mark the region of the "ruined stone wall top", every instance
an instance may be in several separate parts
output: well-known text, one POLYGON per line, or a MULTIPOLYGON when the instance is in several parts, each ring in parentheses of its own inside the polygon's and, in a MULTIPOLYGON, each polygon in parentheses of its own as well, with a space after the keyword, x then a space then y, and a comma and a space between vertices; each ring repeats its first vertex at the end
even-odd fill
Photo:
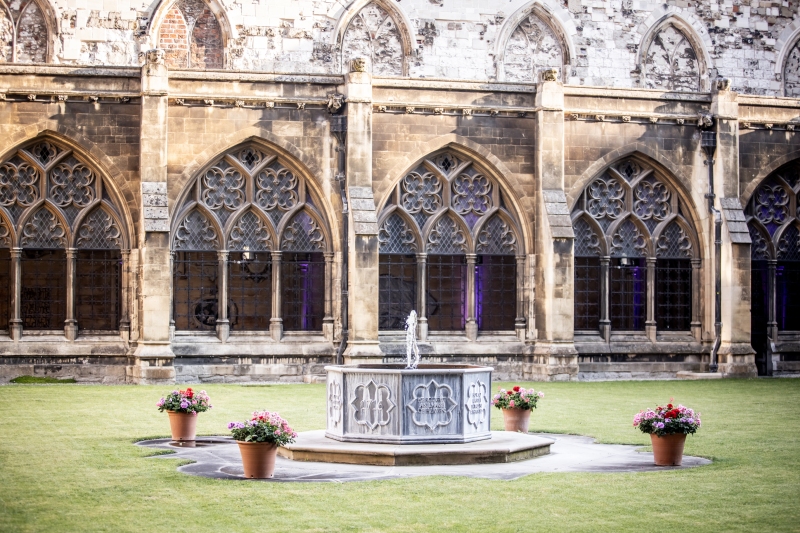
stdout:
POLYGON ((138 65, 140 52, 157 47, 173 47, 174 68, 215 68, 283 73, 341 73, 353 57, 364 56, 375 75, 522 82, 536 82, 548 68, 558 68, 562 81, 573 85, 658 88, 681 91, 708 91, 716 76, 729 78, 735 91, 757 95, 800 96, 799 0, 659 0, 307 0, 162 0, 1 0, 0 21, 6 29, 0 43, 0 61, 94 65, 138 65))

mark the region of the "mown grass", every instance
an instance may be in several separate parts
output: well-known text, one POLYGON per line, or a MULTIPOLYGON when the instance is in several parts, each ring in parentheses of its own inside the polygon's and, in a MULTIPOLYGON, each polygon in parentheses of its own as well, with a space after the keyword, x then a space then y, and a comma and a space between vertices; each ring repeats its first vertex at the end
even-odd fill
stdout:
MULTIPOLYGON (((647 445, 650 439, 632 428, 631 417, 641 409, 673 398, 702 412, 703 428, 687 440, 686 453, 713 458, 713 465, 689 470, 622 474, 534 474, 511 482, 445 477, 344 484, 287 484, 212 480, 177 473, 177 460, 147 457, 154 451, 133 446, 134 440, 169 435, 167 418, 154 404, 170 387, 9 385, 0 388, 0 531, 137 531, 203 532, 208 531, 400 531, 537 532, 552 531, 800 531, 800 380, 729 380, 708 382, 534 383, 547 394, 531 420, 532 431, 589 434, 603 442, 647 445)), ((199 416, 198 429, 202 435, 224 434, 227 421, 244 419, 255 407, 277 410, 300 431, 324 427, 324 385, 237 386, 206 385, 215 409, 199 416)), ((493 416, 493 428, 500 429, 500 416, 493 416)))
POLYGON ((67 384, 76 383, 76 380, 71 378, 64 378, 44 377, 25 375, 10 379, 11 383, 18 384, 67 384))

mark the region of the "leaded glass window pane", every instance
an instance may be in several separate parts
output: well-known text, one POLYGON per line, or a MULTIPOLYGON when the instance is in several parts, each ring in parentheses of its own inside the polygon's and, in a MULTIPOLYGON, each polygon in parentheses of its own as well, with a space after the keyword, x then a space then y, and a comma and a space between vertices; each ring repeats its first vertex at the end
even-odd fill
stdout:
POLYGON ((81 330, 115 331, 119 330, 121 306, 120 300, 122 259, 119 250, 78 250, 76 262, 75 303, 76 319, 81 330))
POLYGON ((516 300, 517 284, 516 257, 507 255, 483 255, 477 257, 475 278, 476 290, 476 317, 479 330, 494 331, 503 331, 514 330, 516 314, 516 300))
POLYGON ((622 264, 622 258, 615 258, 611 260, 610 277, 610 317, 612 329, 627 331, 643 331, 645 327, 647 302, 646 298, 647 290, 647 270, 644 258, 627 258, 627 265, 622 264))
POLYGON ((24 329, 35 330, 59 330, 64 328, 66 317, 66 301, 67 269, 66 256, 64 250, 26 249, 22 251, 21 260, 22 279, 21 284, 21 317, 24 329))
POLYGON ((601 266, 599 257, 575 257, 574 318, 574 330, 586 330, 599 331, 601 291, 601 266))
POLYGON ((689 331, 692 317, 692 270, 691 259, 658 259, 656 265, 656 291, 655 314, 658 330, 673 331, 689 331))
POLYGON ((325 296, 325 265, 323 253, 288 253, 284 252, 282 256, 282 307, 283 327, 284 331, 321 331, 324 316, 325 296))
POLYGON ((269 331, 270 324, 272 300, 272 271, 271 254, 263 252, 259 253, 249 252, 239 253, 232 251, 229 255, 228 267, 229 285, 229 300, 228 313, 231 331, 269 331))
POLYGON ((429 255, 427 259, 427 309, 429 330, 451 331, 464 329, 465 323, 466 270, 465 257, 456 255, 429 255))
POLYGON ((403 255, 399 254, 379 254, 379 328, 383 330, 402 330, 405 326, 405 321, 411 310, 415 310, 417 306, 417 267, 416 256, 412 254, 403 255))
POLYGON ((174 308, 173 315, 176 330, 203 331, 211 331, 215 329, 218 316, 218 261, 216 252, 176 252, 174 260, 173 291, 173 302, 174 308))

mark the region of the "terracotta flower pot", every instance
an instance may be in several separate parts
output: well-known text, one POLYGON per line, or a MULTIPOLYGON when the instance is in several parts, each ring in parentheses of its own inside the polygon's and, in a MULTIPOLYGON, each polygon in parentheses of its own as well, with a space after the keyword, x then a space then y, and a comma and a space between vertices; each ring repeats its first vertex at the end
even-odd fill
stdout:
POLYGON ((660 466, 680 466, 682 463, 682 458, 686 436, 686 434, 674 434, 662 436, 651 434, 651 438, 653 449, 655 465, 660 466))
POLYGON ((194 441, 196 437, 196 432, 197 414, 172 411, 168 411, 172 437, 172 441, 194 441))
POLYGON ((244 477, 258 479, 269 478, 273 477, 277 452, 277 444, 273 443, 259 442, 249 442, 237 441, 242 459, 244 471, 244 477))
POLYGON ((531 412, 531 410, 525 410, 518 408, 511 408, 509 409, 502 409, 505 431, 528 433, 529 423, 531 412))

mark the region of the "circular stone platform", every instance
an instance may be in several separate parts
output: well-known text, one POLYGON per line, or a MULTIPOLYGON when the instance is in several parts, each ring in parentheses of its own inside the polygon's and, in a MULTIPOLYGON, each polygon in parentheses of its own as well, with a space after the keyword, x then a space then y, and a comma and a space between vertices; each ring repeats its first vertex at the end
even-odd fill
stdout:
POLYGON ((278 449, 279 456, 298 461, 390 466, 433 465, 454 465, 516 462, 530 459, 550 453, 550 446, 555 440, 525 434, 510 432, 491 432, 491 439, 461 444, 420 444, 412 445, 342 442, 326 437, 324 430, 301 432, 296 443, 278 449))

